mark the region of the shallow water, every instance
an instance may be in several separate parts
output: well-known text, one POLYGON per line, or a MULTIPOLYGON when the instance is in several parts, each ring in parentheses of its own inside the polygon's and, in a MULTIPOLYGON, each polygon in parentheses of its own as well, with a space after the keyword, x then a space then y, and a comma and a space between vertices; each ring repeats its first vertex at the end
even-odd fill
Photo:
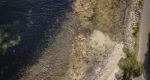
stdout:
POLYGON ((34 63, 34 62, 31 61, 35 61, 35 56, 39 56, 39 54, 38 53, 34 53, 37 48, 40 50, 39 48, 41 43, 46 45, 46 41, 50 38, 53 42, 53 37, 60 31, 61 27, 60 28, 60 23, 63 19, 64 18, 64 14, 71 10, 71 6, 70 8, 71 2, 68 0, 1 0, 0 3, 0 23, 3 24, 9 24, 13 25, 12 28, 11 28, 7 30, 13 34, 13 35, 17 35, 21 36, 21 40, 20 44, 8 51, 6 55, 4 56, 0 56, 0 80, 14 80, 18 79, 18 76, 16 76, 19 70, 25 67, 26 67, 26 65, 34 63))

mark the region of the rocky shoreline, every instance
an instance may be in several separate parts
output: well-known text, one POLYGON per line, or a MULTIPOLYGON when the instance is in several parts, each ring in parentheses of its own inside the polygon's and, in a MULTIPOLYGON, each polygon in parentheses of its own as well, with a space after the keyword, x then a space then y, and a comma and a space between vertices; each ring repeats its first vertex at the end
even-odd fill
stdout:
POLYGON ((22 80, 34 80, 32 79, 39 80, 100 80, 115 80, 115 74, 119 71, 118 64, 120 58, 124 57, 122 50, 123 47, 127 47, 131 49, 134 49, 135 40, 132 34, 133 32, 132 28, 133 29, 139 20, 140 16, 140 11, 138 7, 138 1, 136 0, 120 0, 119 3, 112 0, 107 1, 103 0, 101 2, 97 0, 76 0, 72 6, 73 10, 72 9, 71 14, 66 14, 66 18, 61 26, 62 26, 62 31, 56 36, 56 40, 53 44, 49 46, 43 51, 44 55, 39 59, 38 63, 34 65, 30 68, 26 72, 22 80), (49 65, 46 69, 44 67, 48 65, 49 65), (102 4, 100 3, 105 2, 102 4))

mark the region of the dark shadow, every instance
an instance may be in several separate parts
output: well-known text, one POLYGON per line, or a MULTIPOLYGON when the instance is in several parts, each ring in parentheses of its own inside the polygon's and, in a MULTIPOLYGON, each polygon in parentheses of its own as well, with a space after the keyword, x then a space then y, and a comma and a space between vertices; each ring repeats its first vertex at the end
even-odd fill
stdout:
POLYGON ((13 25, 12 28, 8 29, 8 31, 15 35, 17 35, 21 36, 21 40, 20 44, 15 47, 14 47, 7 52, 6 55, 0 56, 0 80, 17 80, 19 77, 18 72, 22 69, 23 69, 27 66, 32 64, 36 62, 36 59, 40 56, 40 51, 45 47, 48 40, 51 40, 52 43, 55 35, 59 32, 61 28, 60 26, 62 21, 65 16, 64 15, 65 13, 71 10, 71 6, 70 6, 72 2, 71 0, 0 0, 0 24, 8 24, 8 23, 13 25), (38 50, 39 52, 34 52, 38 50))
POLYGON ((145 72, 145 78, 146 80, 150 80, 150 33, 148 37, 148 42, 147 47, 148 45, 148 50, 145 56, 144 64, 145 72))

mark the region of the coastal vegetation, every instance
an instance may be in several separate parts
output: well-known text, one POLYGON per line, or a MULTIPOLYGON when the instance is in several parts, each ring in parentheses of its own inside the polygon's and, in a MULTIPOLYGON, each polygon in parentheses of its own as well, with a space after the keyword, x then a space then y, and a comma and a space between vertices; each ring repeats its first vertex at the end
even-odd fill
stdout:
POLYGON ((136 25, 136 27, 133 27, 133 36, 136 38, 139 32, 139 26, 140 26, 138 22, 136 25))
POLYGON ((126 54, 126 58, 120 60, 119 65, 119 66, 123 71, 123 73, 122 80, 132 80, 132 78, 140 76, 143 72, 144 70, 143 64, 138 62, 136 58, 135 52, 131 51, 127 48, 123 48, 124 53, 126 54))
POLYGON ((144 0, 139 0, 139 5, 142 6, 144 5, 144 0))

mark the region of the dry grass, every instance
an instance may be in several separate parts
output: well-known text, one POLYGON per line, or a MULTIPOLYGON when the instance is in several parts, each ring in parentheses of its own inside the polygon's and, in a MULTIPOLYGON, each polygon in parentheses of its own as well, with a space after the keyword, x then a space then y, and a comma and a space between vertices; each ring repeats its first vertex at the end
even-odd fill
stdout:
MULTIPOLYGON (((76 11, 79 15, 81 23, 81 27, 86 28, 92 31, 96 29, 108 34, 110 37, 120 35, 120 32, 123 32, 123 27, 122 27, 119 25, 121 20, 120 19, 119 21, 120 17, 124 17, 122 16, 118 16, 120 1, 118 0, 100 0, 102 1, 96 0, 91 0, 93 1, 89 0, 89 1, 82 0, 82 1, 75 4, 75 9, 76 11)), ((123 15, 122 13, 121 15, 123 15)))
MULTIPOLYGON (((118 21, 117 20, 118 13, 119 3, 120 3, 119 0, 114 0, 116 1, 112 0, 101 0, 101 2, 99 1, 98 0, 96 6, 95 4, 94 13, 95 13, 92 17, 91 22, 92 22, 94 27, 93 28, 93 29, 97 29, 102 31, 102 32, 106 33, 111 37, 115 35, 117 35, 121 32, 124 32, 122 31, 123 29, 122 27, 117 24, 121 23, 118 21)), ((123 17, 122 15, 121 17, 123 17)))

